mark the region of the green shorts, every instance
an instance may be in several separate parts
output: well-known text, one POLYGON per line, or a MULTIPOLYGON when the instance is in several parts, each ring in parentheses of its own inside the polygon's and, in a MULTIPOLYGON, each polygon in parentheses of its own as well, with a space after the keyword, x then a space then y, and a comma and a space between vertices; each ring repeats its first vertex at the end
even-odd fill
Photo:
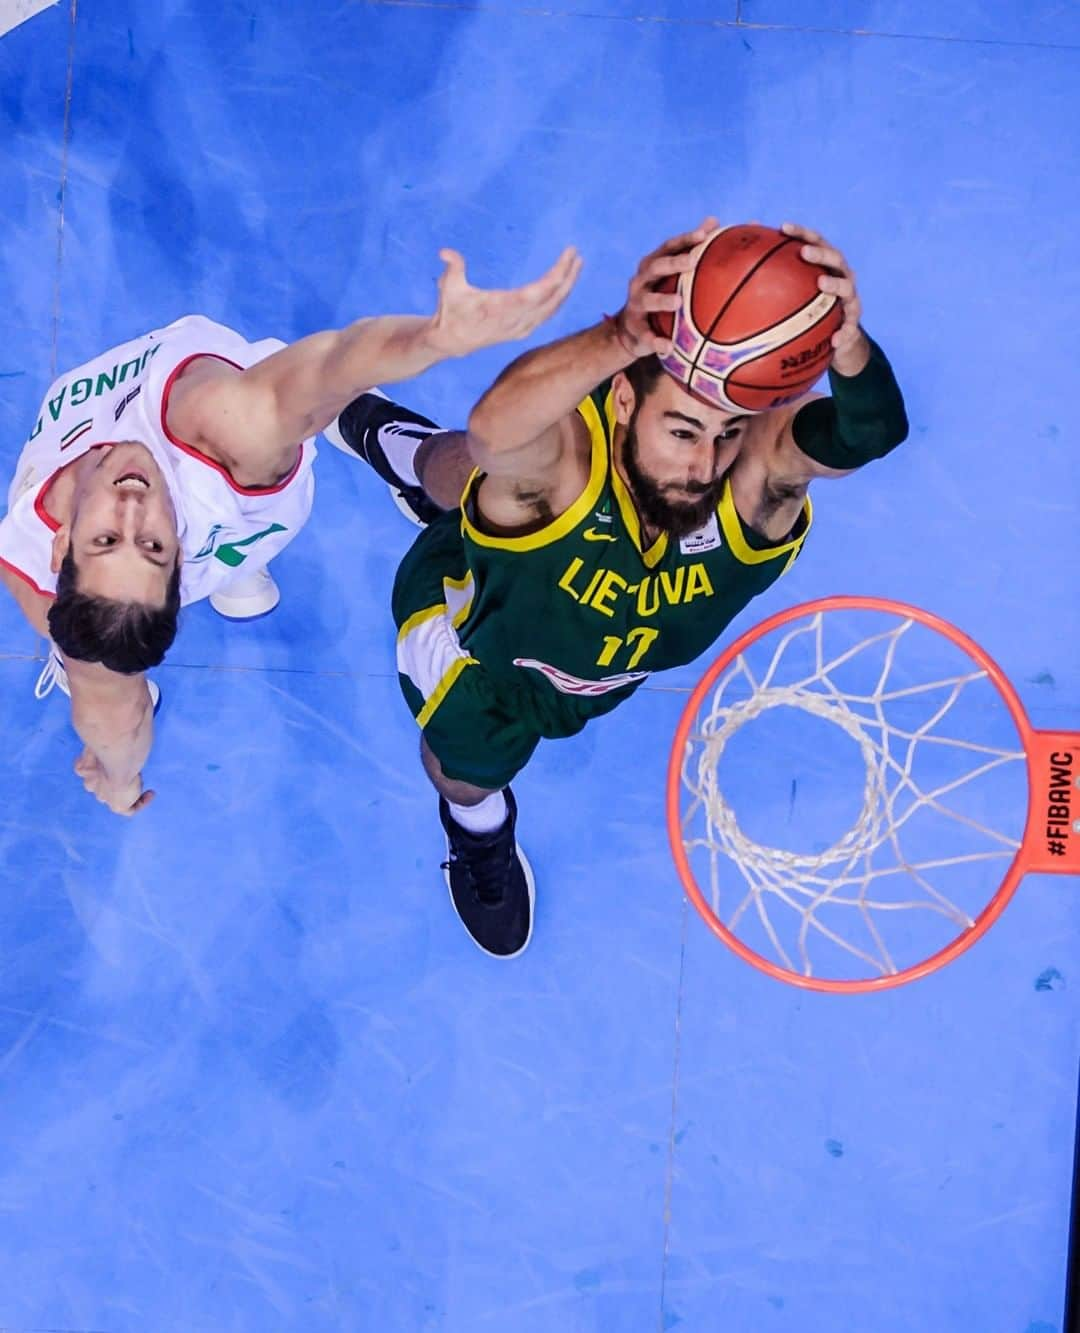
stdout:
POLYGON ((472 603, 473 586, 460 529, 460 512, 451 511, 426 528, 405 557, 395 579, 392 608, 398 630, 397 659, 401 690, 445 776, 489 790, 502 789, 525 766, 544 734, 527 689, 491 673, 462 646, 457 631, 472 603))

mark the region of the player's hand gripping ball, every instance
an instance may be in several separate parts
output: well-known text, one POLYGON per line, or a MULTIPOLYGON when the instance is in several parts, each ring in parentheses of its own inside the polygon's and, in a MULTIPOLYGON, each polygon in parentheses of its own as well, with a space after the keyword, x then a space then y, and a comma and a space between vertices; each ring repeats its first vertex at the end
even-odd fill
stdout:
POLYGON ((761 412, 790 403, 804 394, 829 366, 835 345, 834 338, 846 319, 843 304, 837 292, 822 290, 818 280, 830 277, 830 271, 801 257, 805 241, 801 229, 793 227, 780 231, 754 223, 716 228, 699 243, 691 255, 692 267, 657 284, 658 290, 679 293, 680 307, 672 313, 661 311, 649 316, 654 332, 672 341, 671 350, 660 357, 666 371, 703 402, 732 413, 761 412))

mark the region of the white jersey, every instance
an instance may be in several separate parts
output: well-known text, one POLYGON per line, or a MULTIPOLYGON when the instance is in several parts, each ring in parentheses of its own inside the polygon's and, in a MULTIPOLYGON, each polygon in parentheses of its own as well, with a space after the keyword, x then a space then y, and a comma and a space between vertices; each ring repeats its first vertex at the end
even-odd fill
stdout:
POLYGON ((20 456, 8 497, 8 512, 0 522, 0 563, 45 595, 55 595, 56 579, 50 568, 53 536, 59 526, 48 510, 48 490, 58 471, 97 445, 132 440, 147 446, 162 471, 174 505, 182 554, 181 599, 183 605, 203 599, 233 579, 247 560, 262 568, 292 540, 309 516, 314 492, 314 441, 303 441, 293 470, 274 487, 241 488, 224 467, 171 434, 165 423, 170 388, 181 370, 195 357, 212 356, 245 369, 286 345, 275 338, 249 344, 240 334, 201 316, 190 315, 105 353, 57 380, 46 396, 33 431, 20 456))

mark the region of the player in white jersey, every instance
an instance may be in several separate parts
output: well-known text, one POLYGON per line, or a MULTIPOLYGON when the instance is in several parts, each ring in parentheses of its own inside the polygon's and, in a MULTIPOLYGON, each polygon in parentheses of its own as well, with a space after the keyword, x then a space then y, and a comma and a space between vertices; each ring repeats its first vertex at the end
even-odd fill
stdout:
POLYGON ((438 307, 433 316, 384 316, 360 320, 341 331, 320 332, 288 346, 275 339, 249 344, 239 334, 200 316, 189 316, 117 348, 55 381, 16 466, 7 515, 0 522, 0 576, 35 629, 56 646, 47 671, 70 693, 73 724, 85 747, 74 767, 89 792, 119 814, 133 814, 153 799, 140 777, 152 744, 154 698, 143 672, 160 663, 175 637, 179 606, 207 597, 222 613, 243 618, 271 609, 278 597, 265 565, 291 541, 308 517, 313 497, 313 440, 358 394, 376 383, 408 379, 444 359, 526 336, 560 306, 580 271, 577 254, 569 248, 541 279, 515 290, 489 293, 469 286, 460 254, 445 250, 438 307))

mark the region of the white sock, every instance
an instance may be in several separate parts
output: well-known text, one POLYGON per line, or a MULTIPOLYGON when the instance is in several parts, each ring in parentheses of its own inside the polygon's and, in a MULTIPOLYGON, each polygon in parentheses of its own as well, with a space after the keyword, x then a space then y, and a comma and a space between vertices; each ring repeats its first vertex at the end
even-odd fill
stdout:
POLYGON ((378 443, 395 474, 405 483, 417 486, 421 484, 414 467, 415 456, 423 441, 434 429, 411 423, 390 423, 380 428, 378 434, 378 443))
POLYGON ((502 790, 491 793, 476 805, 462 806, 448 801, 449 809, 454 822, 468 831, 477 834, 493 832, 502 826, 507 816, 507 804, 502 790))

